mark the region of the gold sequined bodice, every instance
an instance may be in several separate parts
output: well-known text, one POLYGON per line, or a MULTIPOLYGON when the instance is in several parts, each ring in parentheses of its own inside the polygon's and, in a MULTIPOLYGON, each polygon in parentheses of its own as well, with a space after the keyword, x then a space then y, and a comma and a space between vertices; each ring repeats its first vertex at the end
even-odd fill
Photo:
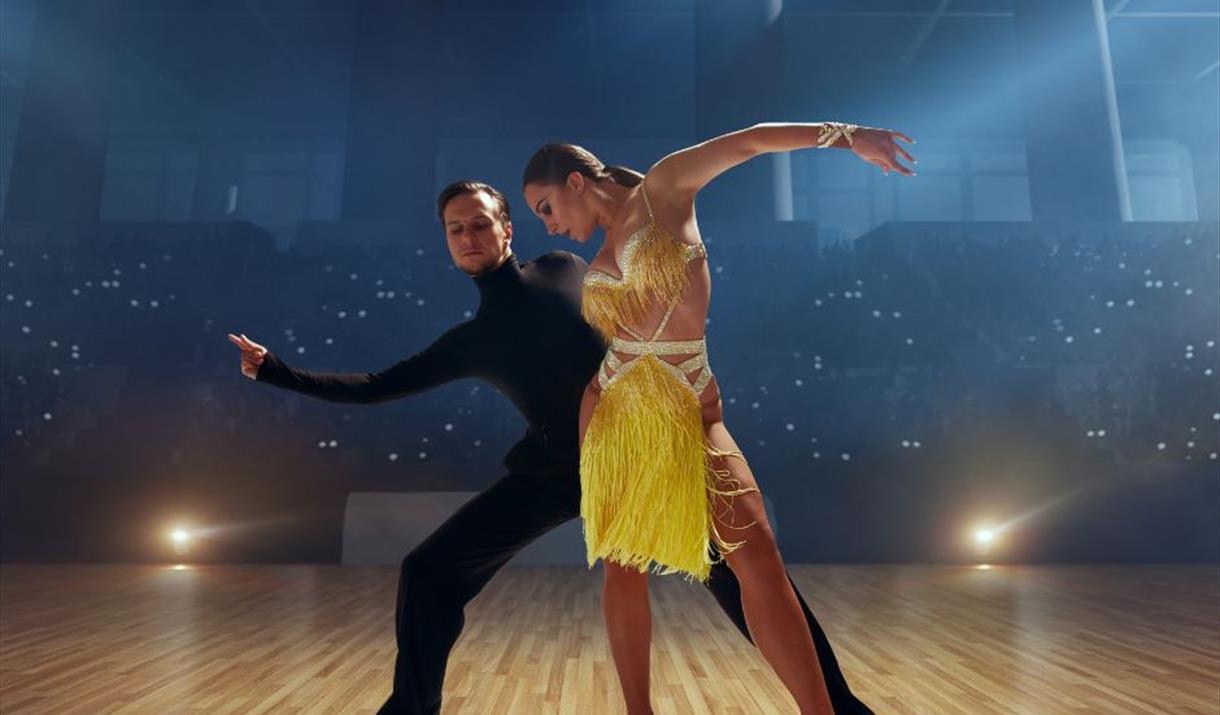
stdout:
POLYGON ((655 220, 645 186, 640 184, 648 215, 648 222, 625 241, 621 253, 621 278, 591 267, 583 280, 582 314, 611 344, 599 371, 599 383, 603 389, 629 370, 636 358, 646 355, 691 355, 688 359, 676 365, 664 360, 660 361, 674 377, 690 387, 698 398, 711 380, 704 338, 672 341, 659 340, 690 279, 688 265, 691 260, 707 256, 703 245, 682 242, 659 226, 655 220), (651 338, 645 338, 630 327, 641 324, 655 304, 667 305, 666 313, 651 338), (630 340, 617 336, 620 330, 635 338, 630 340), (697 377, 692 383, 687 376, 697 371, 697 377), (620 359, 616 353, 632 356, 626 360, 620 359))

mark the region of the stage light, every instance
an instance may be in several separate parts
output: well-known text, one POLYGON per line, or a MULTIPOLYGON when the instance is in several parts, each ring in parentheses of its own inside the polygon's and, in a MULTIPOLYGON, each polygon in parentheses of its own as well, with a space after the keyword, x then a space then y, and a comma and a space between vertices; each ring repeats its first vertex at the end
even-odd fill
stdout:
POLYGON ((985 528, 984 529, 980 529, 975 532, 975 540, 980 546, 985 547, 989 545, 995 539, 995 534, 993 530, 985 528))
POLYGON ((175 554, 180 555, 184 555, 189 552, 192 536, 190 531, 183 527, 176 527, 171 530, 169 537, 173 545, 175 554))

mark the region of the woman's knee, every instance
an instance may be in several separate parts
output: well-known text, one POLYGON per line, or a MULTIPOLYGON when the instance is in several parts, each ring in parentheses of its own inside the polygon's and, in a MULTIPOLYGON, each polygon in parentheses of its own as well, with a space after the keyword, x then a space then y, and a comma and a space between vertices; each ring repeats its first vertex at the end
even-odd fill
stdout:
POLYGON ((764 520, 735 535, 732 530, 721 529, 721 536, 731 542, 740 542, 736 549, 726 554, 725 560, 741 581, 752 580, 786 580, 786 573, 774 534, 769 525, 764 520))
POLYGON ((646 589, 648 584, 648 574, 631 567, 621 565, 614 562, 603 560, 604 578, 604 584, 607 589, 631 590, 646 589))

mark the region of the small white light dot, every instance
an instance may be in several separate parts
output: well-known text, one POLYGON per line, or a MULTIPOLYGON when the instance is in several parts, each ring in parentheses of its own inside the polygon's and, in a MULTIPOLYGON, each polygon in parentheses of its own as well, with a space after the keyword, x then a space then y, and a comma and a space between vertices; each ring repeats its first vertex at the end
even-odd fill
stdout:
POLYGON ((841 459, 844 461, 850 461, 851 457, 849 453, 845 452, 841 454, 841 459))
POLYGON ((333 439, 328 442, 328 446, 332 448, 334 448, 338 446, 337 440, 333 440, 333 439))
POLYGON ((803 386, 803 380, 798 378, 794 380, 794 382, 796 386, 803 386))
POLYGON ((306 352, 306 348, 304 346, 301 346, 297 347, 297 352, 298 354, 302 354, 306 352))
POLYGON ((786 424, 786 430, 790 432, 795 430, 795 425, 791 423, 787 423, 789 424, 786 424))
POLYGON ((1164 451, 1166 448, 1166 444, 1163 442, 1157 444, 1157 449, 1160 451, 1164 451))
POLYGON ((349 276, 350 281, 351 280, 356 280, 359 276, 355 273, 351 273, 349 276))
POLYGON ((48 421, 52 420, 52 414, 48 412, 43 414, 43 420, 48 421))
POLYGON ((388 457, 390 461, 397 461, 399 455, 396 453, 389 453, 388 457))
POLYGON ((426 459, 427 457, 427 452, 425 451, 421 451, 418 455, 419 459, 426 459))
POLYGON ((444 430, 447 431, 452 431, 454 428, 453 424, 447 422, 444 426, 444 430))

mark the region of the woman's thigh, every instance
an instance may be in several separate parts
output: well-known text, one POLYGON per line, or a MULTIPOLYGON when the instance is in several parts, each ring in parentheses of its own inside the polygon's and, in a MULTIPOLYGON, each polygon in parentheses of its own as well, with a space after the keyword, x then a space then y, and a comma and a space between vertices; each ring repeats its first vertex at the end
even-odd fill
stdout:
POLYGON ((763 498, 753 474, 736 443, 722 421, 704 425, 708 440, 717 450, 736 454, 711 457, 716 490, 723 492, 743 492, 734 494, 711 494, 713 516, 720 539, 729 544, 741 543, 740 547, 725 554, 726 561, 736 570, 736 563, 753 555, 770 556, 775 550, 773 533, 766 515, 763 498))

